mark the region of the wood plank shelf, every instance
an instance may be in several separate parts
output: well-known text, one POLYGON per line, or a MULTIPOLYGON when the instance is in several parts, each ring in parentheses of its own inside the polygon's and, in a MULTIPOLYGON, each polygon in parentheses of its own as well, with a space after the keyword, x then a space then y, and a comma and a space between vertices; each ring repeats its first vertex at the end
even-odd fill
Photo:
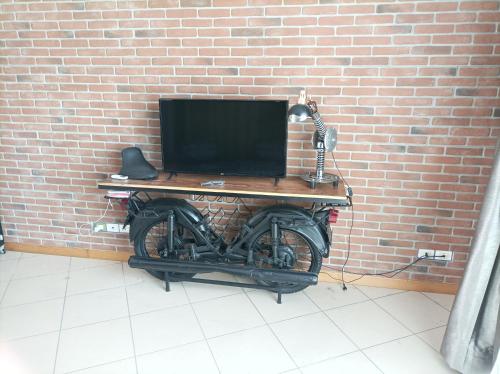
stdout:
POLYGON ((178 174, 169 179, 167 173, 160 173, 159 178, 152 180, 131 180, 121 181, 109 179, 98 183, 98 189, 166 192, 184 194, 238 197, 243 198, 256 198, 324 203, 342 206, 349 205, 345 192, 344 184, 340 181, 336 187, 330 184, 318 184, 315 189, 309 188, 308 184, 299 177, 295 176, 282 177, 276 185, 273 178, 260 177, 216 176, 185 174, 178 174), (201 186, 202 183, 211 180, 224 180, 225 184, 221 187, 213 187, 201 186))

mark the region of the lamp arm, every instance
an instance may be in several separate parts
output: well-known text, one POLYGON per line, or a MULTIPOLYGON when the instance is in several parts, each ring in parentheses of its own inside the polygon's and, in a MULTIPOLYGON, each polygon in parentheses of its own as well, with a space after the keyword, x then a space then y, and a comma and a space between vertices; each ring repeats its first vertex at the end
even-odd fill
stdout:
POLYGON ((314 122, 316 129, 318 132, 318 140, 323 141, 325 141, 324 140, 326 133, 326 127, 321 118, 318 112, 316 112, 312 114, 312 118, 314 122))
POLYGON ((318 140, 322 142, 323 142, 326 134, 326 128, 317 109, 317 105, 315 101, 309 99, 306 104, 309 109, 311 118, 313 119, 316 129, 318 133, 318 140))

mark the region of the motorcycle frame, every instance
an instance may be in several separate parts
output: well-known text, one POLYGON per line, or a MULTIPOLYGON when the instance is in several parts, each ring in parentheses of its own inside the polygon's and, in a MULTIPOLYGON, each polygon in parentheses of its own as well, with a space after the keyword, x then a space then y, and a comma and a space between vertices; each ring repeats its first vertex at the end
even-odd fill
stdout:
MULTIPOLYGON (((143 220, 163 218, 167 221, 167 233, 168 237, 167 250, 174 250, 173 235, 177 222, 189 229, 200 245, 196 245, 196 249, 194 261, 183 261, 181 266, 174 261, 153 259, 142 256, 132 256, 129 261, 130 266, 144 269, 164 271, 165 290, 169 291, 169 282, 173 280, 272 290, 278 293, 278 303, 281 303, 281 290, 274 285, 270 286, 248 283, 234 282, 173 276, 169 274, 175 266, 175 273, 192 273, 194 266, 200 273, 220 271, 237 275, 234 265, 240 269, 242 264, 247 276, 257 269, 252 265, 254 261, 254 253, 249 246, 265 228, 269 228, 271 232, 272 254, 272 265, 279 265, 278 247, 282 229, 298 232, 312 245, 322 241, 324 246, 320 246, 320 254, 324 257, 328 257, 330 242, 329 227, 327 223, 328 213, 333 204, 327 204, 312 213, 305 214, 306 210, 302 208, 292 206, 270 207, 264 209, 263 217, 252 227, 245 224, 233 241, 229 244, 206 223, 199 212, 201 220, 193 223, 193 212, 188 209, 184 200, 176 199, 171 199, 172 205, 167 207, 158 206, 152 210, 146 207, 147 203, 154 202, 147 193, 148 202, 141 199, 136 191, 128 201, 128 215, 124 225, 131 224, 130 239, 134 240, 141 228, 135 230, 134 226, 143 220), (211 262, 205 263, 195 262, 202 257, 211 262), (249 249, 243 249, 246 244, 249 249), (220 267, 222 261, 224 266, 220 267)), ((310 285, 317 283, 317 273, 299 272, 288 269, 272 269, 276 276, 283 276, 282 272, 285 272, 298 283, 310 285)), ((271 271, 268 276, 273 276, 271 271)))

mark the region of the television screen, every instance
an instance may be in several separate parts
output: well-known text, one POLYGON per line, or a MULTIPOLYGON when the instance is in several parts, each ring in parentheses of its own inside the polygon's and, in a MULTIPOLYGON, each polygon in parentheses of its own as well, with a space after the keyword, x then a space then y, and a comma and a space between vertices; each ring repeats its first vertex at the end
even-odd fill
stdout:
POLYGON ((287 119, 288 101, 282 100, 225 100, 203 99, 159 99, 163 165, 166 172, 253 176, 286 177, 287 131, 287 119))

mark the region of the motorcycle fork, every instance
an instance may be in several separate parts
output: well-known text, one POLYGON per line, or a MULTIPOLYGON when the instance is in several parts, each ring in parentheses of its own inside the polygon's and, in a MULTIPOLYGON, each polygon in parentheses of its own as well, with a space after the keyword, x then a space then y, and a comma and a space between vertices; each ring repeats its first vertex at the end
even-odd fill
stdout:
POLYGON ((278 224, 278 220, 275 216, 271 221, 271 238, 273 257, 273 264, 277 264, 279 260, 278 255, 278 249, 280 244, 281 234, 280 229, 278 224))
POLYGON ((167 214, 167 233, 168 237, 167 246, 167 251, 171 254, 174 250, 174 240, 175 220, 175 216, 173 211, 169 210, 167 214))

